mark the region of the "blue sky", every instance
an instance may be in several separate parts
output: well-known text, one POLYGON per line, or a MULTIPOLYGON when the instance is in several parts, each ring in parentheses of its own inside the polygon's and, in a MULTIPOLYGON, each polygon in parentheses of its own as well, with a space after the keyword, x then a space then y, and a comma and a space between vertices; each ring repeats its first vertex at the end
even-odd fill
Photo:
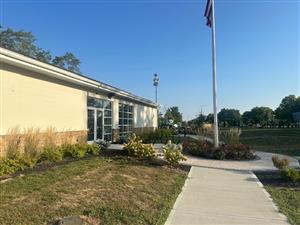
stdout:
MULTIPOLYGON (((152 85, 153 73, 160 74, 159 101, 163 108, 178 105, 185 119, 191 119, 201 111, 208 113, 212 111, 211 68, 211 34, 203 16, 206 1, 169 1, 165 0, 115 1, 57 1, 29 1, 1 0, 1 26, 32 31, 38 39, 37 45, 51 51, 53 55, 60 55, 67 51, 72 52, 82 60, 81 71, 86 75, 150 99, 154 99, 154 89, 152 85)), ((283 97, 290 94, 300 95, 300 0, 275 0, 271 1, 257 0, 216 0, 218 103, 218 108, 237 108, 242 112, 256 106, 268 106, 275 109, 283 97)))

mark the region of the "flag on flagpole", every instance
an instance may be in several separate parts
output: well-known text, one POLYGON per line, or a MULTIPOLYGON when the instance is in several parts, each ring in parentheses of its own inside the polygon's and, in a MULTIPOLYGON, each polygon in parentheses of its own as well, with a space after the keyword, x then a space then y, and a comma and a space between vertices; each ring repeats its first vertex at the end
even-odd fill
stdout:
POLYGON ((210 27, 212 26, 212 0, 207 0, 207 2, 204 16, 206 17, 207 21, 206 25, 210 27))

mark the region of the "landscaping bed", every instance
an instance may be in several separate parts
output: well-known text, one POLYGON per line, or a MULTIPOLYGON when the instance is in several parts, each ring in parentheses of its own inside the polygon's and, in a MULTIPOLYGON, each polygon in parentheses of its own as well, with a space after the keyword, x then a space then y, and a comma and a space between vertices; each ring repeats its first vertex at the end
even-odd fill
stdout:
POLYGON ((0 196, 1 201, 0 212, 0 224, 40 224, 51 223, 60 218, 73 215, 79 215, 87 217, 92 224, 164 224, 165 221, 183 185, 187 175, 187 171, 179 168, 172 168, 137 159, 131 157, 121 156, 107 157, 91 156, 86 158, 78 160, 55 164, 51 164, 45 169, 40 169, 37 166, 35 169, 23 171, 25 176, 15 178, 0 184, 1 191, 0 196))
POLYGON ((250 148, 250 147, 241 143, 233 144, 222 144, 216 149, 211 142, 203 140, 197 140, 187 137, 183 139, 183 149, 184 153, 200 157, 212 159, 223 160, 251 160, 258 159, 258 158, 255 154, 250 148))
POLYGON ((288 217, 290 223, 294 225, 300 224, 300 179, 296 182, 292 182, 282 178, 279 171, 256 171, 255 173, 258 178, 263 184, 265 188, 270 194, 272 198, 278 206, 280 211, 288 217))

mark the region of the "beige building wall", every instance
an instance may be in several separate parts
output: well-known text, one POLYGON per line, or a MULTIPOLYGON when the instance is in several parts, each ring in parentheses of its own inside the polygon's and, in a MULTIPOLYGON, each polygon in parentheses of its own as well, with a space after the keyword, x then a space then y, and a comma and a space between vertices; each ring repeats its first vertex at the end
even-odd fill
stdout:
POLYGON ((155 108, 137 104, 134 104, 134 127, 136 128, 140 128, 147 127, 156 128, 157 126, 157 109, 155 108))
POLYGON ((0 135, 5 135, 8 129, 19 125, 22 128, 35 127, 44 128, 51 126, 55 127, 59 131, 64 131, 68 130, 77 131, 86 131, 87 127, 87 115, 86 106, 87 92, 70 85, 63 81, 54 80, 54 78, 47 78, 46 76, 1 63, 0 79, 1 83, 0 85, 1 113, 0 135))

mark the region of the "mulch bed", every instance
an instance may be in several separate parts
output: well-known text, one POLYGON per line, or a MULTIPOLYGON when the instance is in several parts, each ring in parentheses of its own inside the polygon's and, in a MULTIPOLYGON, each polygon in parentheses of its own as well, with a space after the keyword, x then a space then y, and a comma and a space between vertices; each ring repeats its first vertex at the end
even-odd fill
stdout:
POLYGON ((256 175, 263 185, 266 185, 275 187, 294 188, 299 189, 300 191, 300 179, 298 182, 292 183, 294 182, 289 182, 281 178, 280 173, 278 170, 276 171, 255 171, 255 173, 256 175))

